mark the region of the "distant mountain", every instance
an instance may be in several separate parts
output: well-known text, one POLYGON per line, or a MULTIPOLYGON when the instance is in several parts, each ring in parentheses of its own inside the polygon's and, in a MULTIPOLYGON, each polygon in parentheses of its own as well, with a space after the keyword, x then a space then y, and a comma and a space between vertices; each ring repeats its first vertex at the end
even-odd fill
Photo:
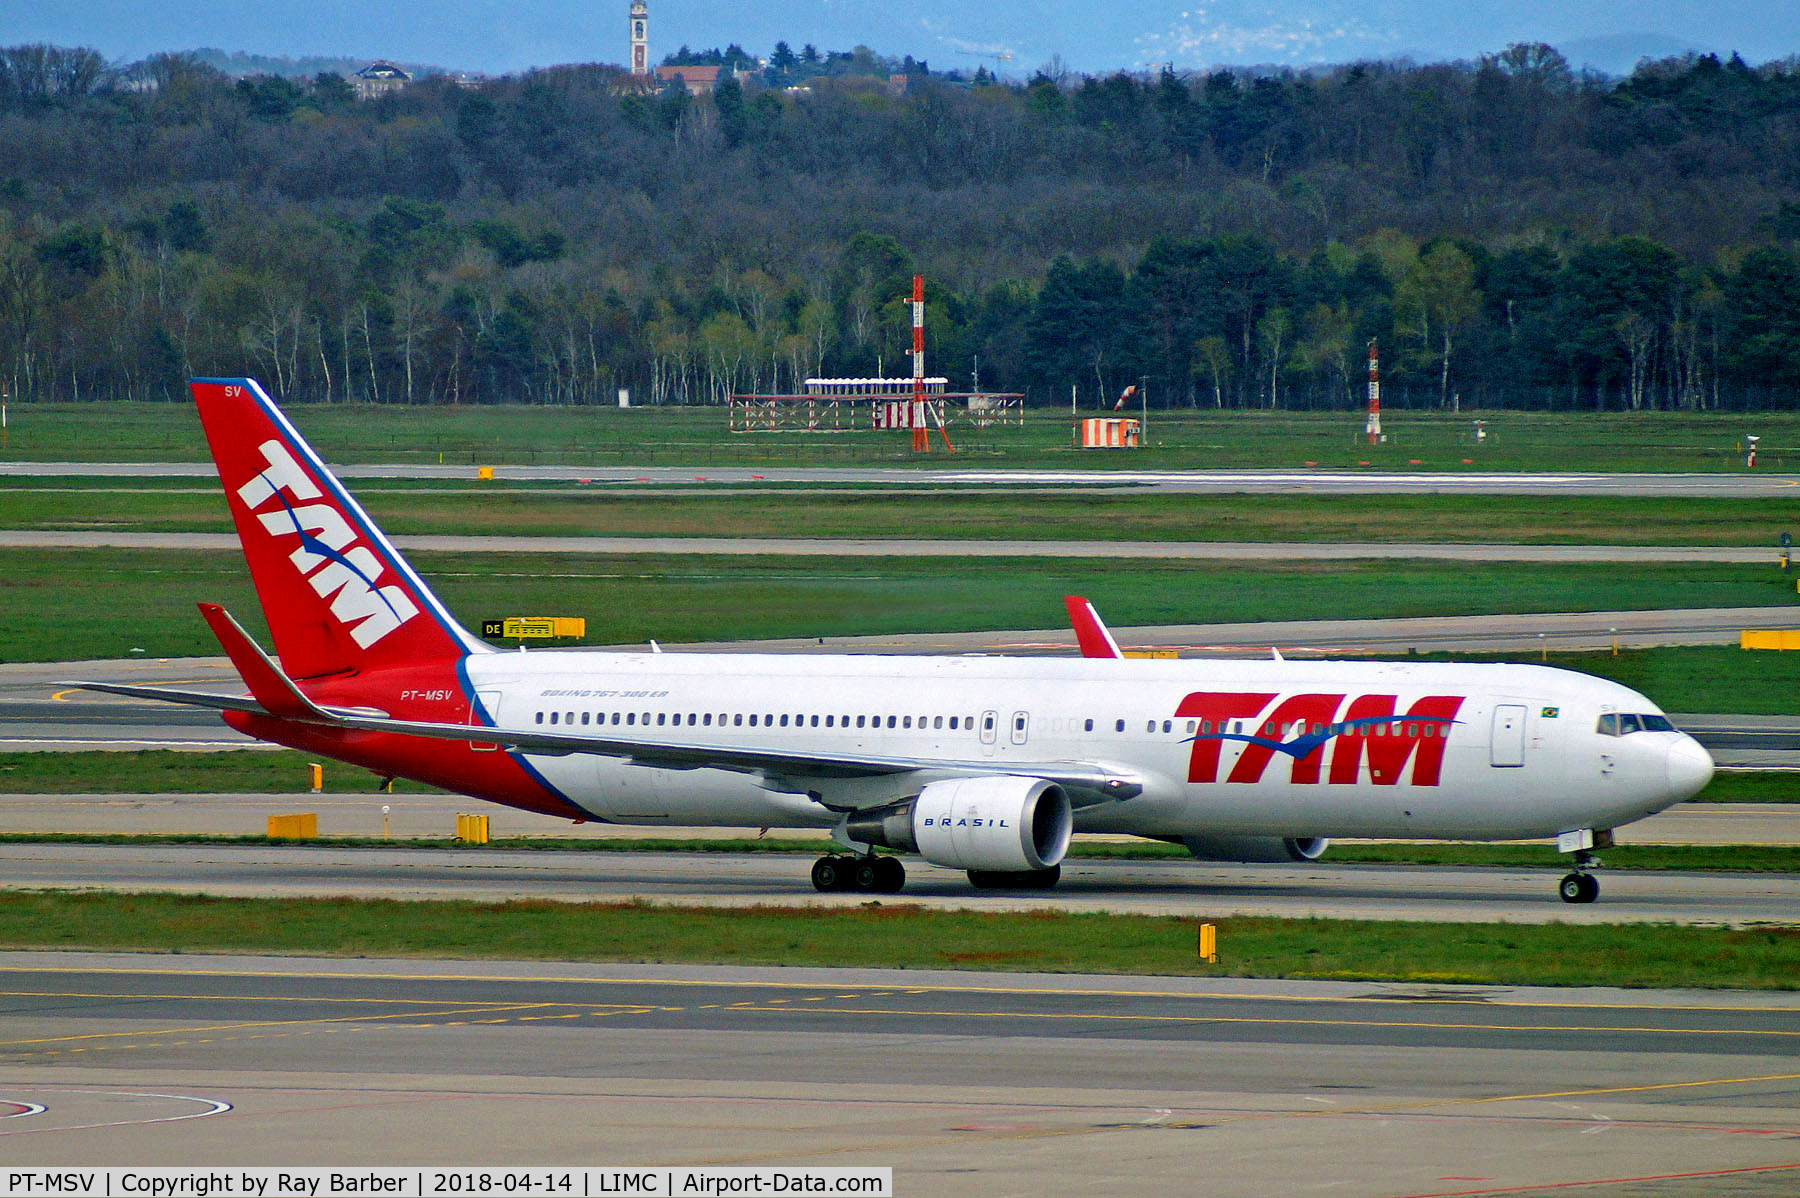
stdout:
POLYGON ((1615 76, 1625 76, 1631 73, 1639 61, 1646 59, 1654 60, 1717 51, 1680 38, 1648 33, 1625 33, 1560 41, 1557 46, 1575 70, 1591 69, 1615 76))

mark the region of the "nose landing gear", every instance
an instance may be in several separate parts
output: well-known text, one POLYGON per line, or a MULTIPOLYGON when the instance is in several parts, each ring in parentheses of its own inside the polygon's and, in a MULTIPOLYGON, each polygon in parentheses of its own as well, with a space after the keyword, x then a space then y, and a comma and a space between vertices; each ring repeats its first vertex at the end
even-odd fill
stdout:
MULTIPOLYGON (((1598 881, 1590 871, 1601 864, 1593 855, 1586 846, 1572 850, 1574 870, 1562 878, 1559 884, 1559 896, 1565 903, 1578 904, 1590 904, 1597 899, 1599 891, 1598 881)), ((1610 846, 1610 832, 1605 839, 1610 846)))
POLYGON ((1557 847, 1560 852, 1572 854, 1574 870, 1561 879, 1558 890, 1559 896, 1567 904, 1591 904, 1598 898, 1599 884, 1590 871, 1602 864, 1593 854, 1593 850, 1613 847, 1614 842, 1611 829, 1575 829, 1557 835, 1557 847))
POLYGON ((1592 903, 1596 900, 1599 890, 1597 879, 1582 868, 1586 863, 1578 862, 1577 870, 1564 876, 1559 885, 1559 895, 1565 903, 1580 904, 1592 903))

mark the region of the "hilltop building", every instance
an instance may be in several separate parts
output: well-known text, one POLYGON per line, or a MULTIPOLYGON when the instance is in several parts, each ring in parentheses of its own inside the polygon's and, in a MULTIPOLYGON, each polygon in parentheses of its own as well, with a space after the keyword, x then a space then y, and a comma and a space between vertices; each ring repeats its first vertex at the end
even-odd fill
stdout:
POLYGON ((411 75, 395 64, 386 60, 377 60, 370 65, 355 73, 350 81, 355 88, 359 99, 369 100, 402 88, 411 81, 411 75))
POLYGON ((689 92, 698 95, 711 94, 722 77, 742 77, 743 73, 722 66, 661 65, 656 68, 655 77, 659 84, 668 84, 680 79, 689 92))

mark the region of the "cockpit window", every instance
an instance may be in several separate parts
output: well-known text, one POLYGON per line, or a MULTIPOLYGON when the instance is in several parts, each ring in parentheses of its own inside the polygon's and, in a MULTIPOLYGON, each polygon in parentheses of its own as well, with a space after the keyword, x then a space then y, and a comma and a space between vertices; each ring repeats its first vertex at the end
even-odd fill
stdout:
POLYGON ((1633 714, 1605 713, 1598 718, 1596 730, 1600 736, 1622 736, 1641 731, 1658 732, 1675 731, 1674 725, 1662 714, 1633 714))

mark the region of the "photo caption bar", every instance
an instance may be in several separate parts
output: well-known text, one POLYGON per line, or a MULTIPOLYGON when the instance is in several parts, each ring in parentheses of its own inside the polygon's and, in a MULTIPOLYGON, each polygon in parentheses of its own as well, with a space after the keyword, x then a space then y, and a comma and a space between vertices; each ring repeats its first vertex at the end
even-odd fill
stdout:
POLYGON ((212 1168, 9 1168, 0 1173, 0 1198, 331 1198, 348 1195, 399 1198, 465 1198, 469 1196, 515 1195, 542 1198, 600 1198, 621 1195, 728 1197, 742 1195, 855 1195, 864 1198, 892 1198, 892 1167, 831 1168, 547 1167, 517 1168, 212 1168))

